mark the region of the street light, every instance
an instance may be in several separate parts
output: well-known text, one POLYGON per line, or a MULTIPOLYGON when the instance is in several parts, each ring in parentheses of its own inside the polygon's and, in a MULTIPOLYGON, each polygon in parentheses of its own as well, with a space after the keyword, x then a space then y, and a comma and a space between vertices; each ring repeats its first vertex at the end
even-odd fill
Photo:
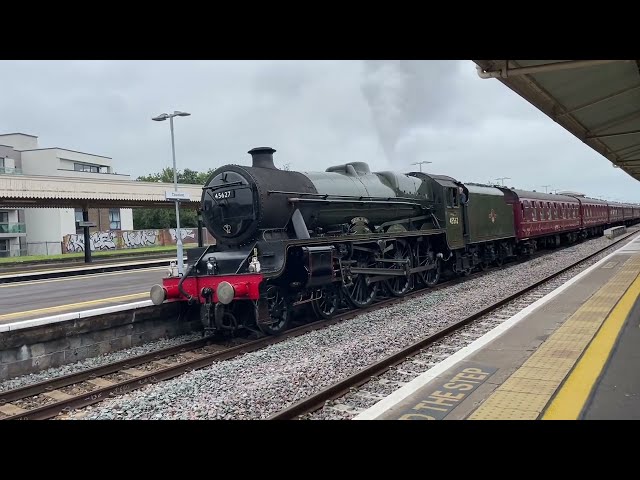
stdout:
POLYGON ((552 186, 550 185, 543 185, 542 187, 546 188, 545 189, 545 193, 548 193, 548 187, 552 186))
MULTIPOLYGON (((174 184, 175 193, 178 191, 177 176, 175 152, 173 118, 176 116, 189 116, 190 113, 178 111, 174 111, 173 115, 164 113, 151 119, 155 121, 163 121, 169 119, 170 121, 171 138, 173 162, 174 184)), ((183 262, 183 245, 181 235, 179 212, 179 199, 175 198, 176 216, 176 230, 177 260, 178 272, 179 276, 183 276, 184 267, 183 262)))
POLYGON ((498 177, 500 178, 495 179, 502 182, 501 185, 504 186, 504 180, 510 179, 510 177, 498 177))
POLYGON ((429 164, 434 162, 428 161, 418 161, 420 162, 415 162, 410 165, 420 165, 420 172, 422 172, 422 164, 429 164))

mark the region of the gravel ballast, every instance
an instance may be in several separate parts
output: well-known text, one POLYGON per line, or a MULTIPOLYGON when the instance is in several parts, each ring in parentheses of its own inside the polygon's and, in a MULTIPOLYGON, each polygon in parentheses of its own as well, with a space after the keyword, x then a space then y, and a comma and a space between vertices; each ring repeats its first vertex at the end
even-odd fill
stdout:
MULTIPOLYGON (((439 291, 429 292, 400 304, 362 315, 345 322, 273 345, 262 350, 191 372, 171 380, 144 388, 88 408, 82 412, 82 418, 89 419, 262 419, 295 402, 330 385, 432 333, 566 266, 611 243, 607 238, 600 238, 558 251, 519 265, 514 265, 439 291)), ((562 283, 610 253, 609 249, 563 275, 557 282, 562 283)), ((443 348, 443 358, 454 352, 443 348)), ((618 248, 632 239, 627 239, 613 247, 618 248)))

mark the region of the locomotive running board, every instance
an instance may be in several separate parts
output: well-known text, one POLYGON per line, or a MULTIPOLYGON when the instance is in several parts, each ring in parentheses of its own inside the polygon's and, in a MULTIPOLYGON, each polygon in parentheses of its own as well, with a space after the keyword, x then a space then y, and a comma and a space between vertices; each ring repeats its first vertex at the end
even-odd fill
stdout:
POLYGON ((367 274, 371 275, 394 276, 405 276, 416 273, 435 269, 437 265, 433 264, 432 265, 417 267, 408 270, 377 268, 353 267, 349 269, 350 273, 355 274, 367 274))

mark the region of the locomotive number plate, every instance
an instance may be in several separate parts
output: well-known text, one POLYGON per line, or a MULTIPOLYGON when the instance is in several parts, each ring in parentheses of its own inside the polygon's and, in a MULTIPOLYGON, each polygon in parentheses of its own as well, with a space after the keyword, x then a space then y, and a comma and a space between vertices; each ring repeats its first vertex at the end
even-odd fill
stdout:
POLYGON ((231 198, 235 197, 235 190, 228 190, 226 191, 219 191, 217 192, 212 196, 216 199, 224 199, 231 198))

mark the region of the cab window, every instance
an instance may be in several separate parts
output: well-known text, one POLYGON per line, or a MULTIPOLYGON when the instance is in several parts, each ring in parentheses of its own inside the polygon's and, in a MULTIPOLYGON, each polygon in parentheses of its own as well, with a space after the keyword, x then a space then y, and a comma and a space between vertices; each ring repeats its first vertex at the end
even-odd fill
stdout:
POLYGON ((458 207, 459 205, 458 198, 457 189, 453 188, 447 188, 447 207, 453 208, 454 207, 458 207))

